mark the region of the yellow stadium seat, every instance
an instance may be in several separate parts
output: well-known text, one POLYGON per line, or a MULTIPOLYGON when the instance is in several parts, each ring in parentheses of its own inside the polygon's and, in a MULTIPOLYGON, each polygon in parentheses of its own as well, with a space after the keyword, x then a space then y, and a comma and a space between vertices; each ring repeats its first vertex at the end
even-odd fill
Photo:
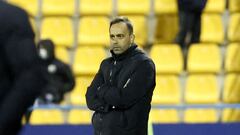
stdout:
POLYGON ((228 109, 224 109, 222 113, 221 121, 225 123, 236 122, 240 122, 240 109, 230 109, 226 108, 228 109))
POLYGON ((28 12, 29 15, 33 16, 37 16, 38 12, 39 9, 37 8, 39 7, 38 4, 38 0, 7 0, 8 2, 12 4, 20 7, 24 9, 28 12))
POLYGON ((118 0, 117 2, 117 6, 118 14, 122 15, 129 14, 135 14, 148 15, 150 11, 150 1, 148 0, 118 0))
POLYGON ((240 50, 240 43, 233 43, 227 46, 227 47, 225 59, 224 68, 226 72, 240 72, 240 52, 239 54, 240 50))
POLYGON ((240 12, 240 1, 238 0, 229 0, 229 9, 231 13, 240 12))
POLYGON ((180 45, 172 44, 162 44, 164 45, 158 44, 154 44, 150 51, 150 56, 153 60, 156 66, 156 72, 159 73, 168 73, 179 74, 182 72, 183 68, 183 58, 181 50, 179 46, 180 45))
POLYGON ((74 15, 75 1, 76 0, 42 0, 42 11, 43 15, 65 15, 72 16, 74 15))
POLYGON ((187 109, 186 111, 185 109, 183 121, 186 123, 216 123, 218 120, 217 111, 214 109, 187 109))
POLYGON ((87 125, 91 124, 92 113, 88 110, 83 110, 73 109, 69 111, 68 119, 67 120, 68 124, 87 124, 87 125))
POLYGON ((223 25, 222 16, 218 14, 206 14, 206 13, 202 15, 201 26, 201 32, 200 41, 202 42, 211 43, 215 43, 222 44, 224 40, 224 30, 223 25))
POLYGON ((70 18, 66 17, 48 17, 44 19, 42 23, 41 38, 41 39, 45 39, 48 38, 52 39, 55 44, 60 46, 71 47, 72 47, 73 43, 73 33, 72 22, 70 18))
POLYGON ((99 46, 109 46, 109 20, 107 17, 101 16, 85 16, 87 17, 82 17, 79 22, 78 39, 78 44, 81 45, 99 46))
POLYGON ((178 32, 179 27, 178 26, 178 16, 176 15, 160 15, 162 16, 157 16, 156 18, 156 22, 154 38, 154 43, 172 43, 174 40, 178 32))
POLYGON ((207 0, 207 2, 206 6, 204 10, 205 13, 223 13, 225 11, 226 5, 226 0, 207 0))
POLYGON ((159 15, 160 14, 176 14, 178 12, 178 8, 176 0, 155 0, 154 7, 155 14, 159 15))
POLYGON ((103 0, 105 1, 101 0, 80 0, 79 5, 79 9, 80 15, 111 15, 112 13, 113 5, 112 0, 103 0))
POLYGON ((185 100, 186 103, 195 104, 203 104, 214 103, 218 103, 219 99, 219 90, 216 76, 211 74, 206 75, 204 74, 198 74, 194 75, 189 75, 186 81, 185 98, 184 96, 185 100))
POLYGON ((87 74, 94 75, 98 70, 100 66, 101 61, 106 57, 106 54, 104 49, 100 47, 91 47, 85 46, 83 47, 78 47, 75 53, 75 56, 73 66, 74 73, 77 75, 87 74))
POLYGON ((56 58, 57 58, 68 64, 70 63, 69 55, 68 52, 67 48, 63 47, 55 47, 55 52, 56 58))
POLYGON ((70 100, 71 104, 78 105, 86 105, 86 101, 85 96, 88 86, 90 86, 91 83, 93 79, 93 76, 80 76, 76 78, 76 85, 72 92, 70 94, 70 100))
POLYGON ((227 37, 228 35, 228 40, 231 42, 240 42, 240 13, 235 13, 237 14, 232 14, 230 17, 228 29, 228 33, 227 37))
POLYGON ((155 124, 164 123, 176 123, 180 122, 179 116, 178 115, 178 111, 175 109, 151 109, 150 113, 149 118, 150 121, 155 124))
POLYGON ((48 124, 55 124, 53 125, 60 124, 64 124, 64 120, 62 111, 57 109, 34 109, 30 117, 30 124, 34 125, 45 124, 43 125, 48 124))
POLYGON ((226 103, 240 103, 240 95, 239 97, 240 93, 240 74, 235 74, 234 73, 226 75, 224 83, 223 96, 223 101, 226 103))
POLYGON ((148 38, 147 20, 146 20, 145 16, 127 16, 130 21, 132 22, 134 29, 135 39, 135 43, 140 46, 142 46, 146 45, 148 38))
POLYGON ((179 104, 181 100, 181 96, 180 83, 178 77, 174 75, 157 75, 156 80, 156 86, 153 95, 152 100, 152 104, 179 104))
POLYGON ((218 46, 215 44, 194 44, 192 45, 191 46, 188 54, 188 58, 187 67, 189 72, 192 73, 219 73, 221 70, 221 56, 219 46, 218 46), (210 54, 212 55, 209 55, 210 54))

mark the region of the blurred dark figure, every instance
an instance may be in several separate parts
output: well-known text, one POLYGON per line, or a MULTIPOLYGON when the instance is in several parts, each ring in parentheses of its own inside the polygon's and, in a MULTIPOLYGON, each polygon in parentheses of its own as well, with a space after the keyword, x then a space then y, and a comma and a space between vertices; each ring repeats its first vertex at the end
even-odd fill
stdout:
POLYGON ((187 48, 188 46, 193 43, 197 43, 200 41, 201 23, 201 16, 203 9, 204 9, 207 2, 207 0, 178 0, 177 3, 178 1, 179 20, 179 31, 176 38, 176 43, 177 43, 181 46, 182 50, 188 49, 187 48), (186 38, 189 33, 190 35, 190 41, 186 41, 186 38))
POLYGON ((65 93, 69 92, 74 88, 75 84, 75 82, 74 77, 70 68, 69 65, 66 64, 61 61, 55 57, 54 48, 54 43, 50 40, 46 39, 48 40, 42 40, 38 43, 37 47, 38 49, 39 55, 44 63, 46 67, 46 68, 50 75, 49 82, 50 82, 49 85, 45 88, 44 93, 40 96, 38 100, 40 104, 59 103, 63 100, 64 96, 65 93))
POLYGON ((39 96, 43 89, 48 83, 47 79, 48 74, 40 60, 34 42, 34 34, 30 24, 29 19, 27 13, 23 10, 17 7, 8 4, 0 0, 0 135, 16 135, 21 128, 21 123, 22 117, 28 108, 34 103, 35 99, 39 96))

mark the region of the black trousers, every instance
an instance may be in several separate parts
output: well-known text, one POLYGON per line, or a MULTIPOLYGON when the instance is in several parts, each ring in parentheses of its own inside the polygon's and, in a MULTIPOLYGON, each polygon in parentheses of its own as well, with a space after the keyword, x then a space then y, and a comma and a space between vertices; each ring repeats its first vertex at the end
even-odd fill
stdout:
POLYGON ((179 31, 175 40, 176 40, 176 44, 177 42, 181 47, 183 49, 187 48, 190 44, 194 43, 198 43, 200 41, 201 23, 201 12, 194 13, 194 12, 183 11, 179 11, 179 31), (190 39, 189 41, 185 41, 189 33, 190 37, 190 39))

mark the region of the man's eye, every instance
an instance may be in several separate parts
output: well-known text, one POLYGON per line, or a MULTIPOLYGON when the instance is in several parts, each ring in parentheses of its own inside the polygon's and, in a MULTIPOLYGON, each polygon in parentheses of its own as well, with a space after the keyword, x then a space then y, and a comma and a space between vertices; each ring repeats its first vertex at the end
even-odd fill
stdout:
POLYGON ((110 35, 110 38, 114 38, 115 36, 114 35, 110 35))
POLYGON ((115 36, 117 36, 117 38, 124 38, 124 35, 123 34, 119 34, 115 36))

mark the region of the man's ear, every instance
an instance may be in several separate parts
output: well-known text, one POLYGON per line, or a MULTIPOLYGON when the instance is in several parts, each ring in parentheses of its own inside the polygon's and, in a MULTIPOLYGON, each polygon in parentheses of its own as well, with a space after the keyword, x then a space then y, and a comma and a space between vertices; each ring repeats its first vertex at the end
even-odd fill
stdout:
POLYGON ((134 44, 135 35, 133 33, 130 37, 131 39, 130 38, 132 44, 133 42, 134 44))

